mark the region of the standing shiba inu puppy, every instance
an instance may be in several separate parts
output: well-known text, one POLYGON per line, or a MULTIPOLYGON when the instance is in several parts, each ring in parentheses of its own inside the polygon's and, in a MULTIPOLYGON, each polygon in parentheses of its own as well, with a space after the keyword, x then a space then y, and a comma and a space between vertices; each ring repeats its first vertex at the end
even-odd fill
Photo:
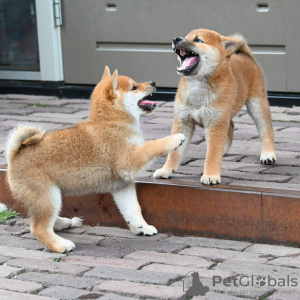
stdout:
POLYGON ((53 230, 60 230, 74 226, 80 226, 82 221, 78 218, 69 219, 59 217, 61 206, 61 195, 76 195, 92 193, 112 193, 114 200, 132 232, 139 235, 152 235, 157 233, 156 228, 147 224, 143 218, 136 194, 134 178, 155 157, 166 154, 180 146, 184 141, 185 137, 181 133, 145 143, 139 127, 139 116, 149 112, 155 108, 156 103, 142 99, 156 90, 154 82, 138 83, 126 76, 118 76, 117 69, 112 76, 107 66, 101 81, 95 88, 91 97, 91 102, 89 119, 70 128, 49 133, 36 127, 27 125, 18 127, 12 131, 8 139, 7 148, 8 172, 8 182, 15 198, 24 204, 31 218, 31 230, 33 235, 43 244, 54 252, 62 252, 71 251, 75 246, 72 241, 64 239, 55 234, 53 230))
POLYGON ((234 125, 232 119, 240 110, 245 103, 249 114, 253 119, 258 129, 262 145, 260 161, 264 164, 272 164, 276 159, 272 124, 264 77, 261 68, 255 60, 243 37, 239 35, 228 37, 222 36, 216 32, 202 29, 192 31, 184 38, 177 37, 173 39, 173 50, 178 56, 181 66, 177 69, 177 73, 182 76, 179 85, 175 101, 175 118, 171 134, 182 133, 187 137, 184 146, 169 154, 166 164, 154 173, 154 178, 169 178, 178 167, 190 142, 196 124, 204 128, 207 144, 207 151, 203 175, 200 181, 204 184, 216 184, 222 182, 220 177, 222 157, 229 149, 232 142, 234 125))

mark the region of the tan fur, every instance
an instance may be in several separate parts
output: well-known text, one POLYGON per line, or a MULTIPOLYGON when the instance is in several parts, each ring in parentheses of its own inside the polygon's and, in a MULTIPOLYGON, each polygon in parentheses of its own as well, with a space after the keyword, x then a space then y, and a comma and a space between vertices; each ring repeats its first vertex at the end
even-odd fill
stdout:
POLYGON ((142 169, 157 156, 166 154, 183 144, 184 138, 182 134, 173 135, 157 140, 144 143, 142 134, 139 127, 139 116, 145 112, 137 105, 139 100, 155 91, 155 87, 148 82, 139 84, 129 77, 118 75, 117 69, 111 77, 108 67, 106 67, 101 81, 95 88, 91 98, 90 114, 89 119, 70 128, 47 133, 38 128, 31 126, 19 127, 12 132, 9 138, 7 146, 8 170, 8 181, 14 196, 26 206, 32 221, 31 229, 34 236, 51 250, 57 252, 70 251, 75 247, 73 243, 60 237, 54 233, 53 229, 63 229, 74 224, 80 225, 80 220, 72 220, 58 217, 61 207, 61 195, 77 195, 91 193, 112 193, 119 208, 130 228, 136 234, 152 235, 157 233, 156 229, 144 221, 136 196, 133 180, 142 169), (132 91, 134 85, 138 88, 132 91))
POLYGON ((185 37, 173 42, 174 51, 179 48, 188 49, 199 55, 199 64, 192 69, 189 75, 184 74, 180 81, 175 101, 175 116, 172 134, 181 132, 187 137, 184 146, 170 153, 164 167, 154 172, 154 177, 168 178, 178 167, 183 158, 186 149, 191 139, 196 124, 204 128, 207 142, 207 151, 203 175, 200 181, 205 184, 213 184, 220 183, 222 156, 229 150, 233 136, 233 124, 232 119, 246 103, 248 111, 257 126, 262 144, 261 162, 266 164, 273 163, 276 159, 274 144, 274 139, 270 111, 263 72, 253 56, 244 38, 239 35, 225 37, 213 31, 198 29, 191 32, 185 37), (198 36, 203 42, 195 42, 198 36))

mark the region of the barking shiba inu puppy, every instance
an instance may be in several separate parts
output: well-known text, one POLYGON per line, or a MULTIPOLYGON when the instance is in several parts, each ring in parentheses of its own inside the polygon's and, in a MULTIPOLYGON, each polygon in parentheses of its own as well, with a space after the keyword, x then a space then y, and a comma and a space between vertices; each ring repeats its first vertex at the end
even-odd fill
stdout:
POLYGON ((147 224, 143 218, 136 194, 134 179, 143 168, 157 156, 164 155, 177 148, 184 142, 185 138, 181 133, 145 143, 139 127, 139 116, 149 112, 155 108, 156 103, 142 99, 156 90, 154 82, 138 83, 126 76, 118 76, 117 70, 111 75, 107 66, 101 80, 95 88, 91 97, 91 102, 89 119, 70 128, 47 133, 39 128, 27 125, 18 127, 11 132, 7 142, 8 182, 14 196, 26 207, 31 218, 31 230, 33 235, 43 244, 54 252, 62 252, 71 251, 75 246, 72 241, 64 239, 55 234, 53 230, 61 230, 69 227, 81 225, 81 219, 77 218, 70 219, 58 217, 62 204, 61 195, 76 195, 92 193, 112 193, 114 200, 132 232, 139 235, 152 235, 157 233, 156 228, 147 224))
POLYGON ((177 37, 173 39, 173 50, 177 54, 181 64, 177 71, 181 77, 175 101, 175 117, 171 134, 182 133, 187 137, 184 146, 169 154, 167 161, 162 169, 158 169, 153 176, 157 178, 169 178, 178 167, 191 140, 196 124, 204 128, 207 144, 207 151, 203 175, 200 181, 204 184, 213 184, 220 183, 222 157, 229 149, 232 142, 234 125, 232 119, 240 110, 244 104, 246 104, 248 112, 253 119, 258 129, 262 145, 260 161, 264 164, 272 164, 276 159, 272 124, 264 77, 261 68, 255 60, 243 37, 239 35, 228 37, 222 36, 216 32, 202 29, 192 31, 184 38, 177 37))

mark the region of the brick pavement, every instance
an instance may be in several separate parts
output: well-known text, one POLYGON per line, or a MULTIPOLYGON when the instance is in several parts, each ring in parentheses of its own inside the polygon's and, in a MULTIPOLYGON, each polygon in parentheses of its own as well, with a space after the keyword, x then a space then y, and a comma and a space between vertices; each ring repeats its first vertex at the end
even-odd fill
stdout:
POLYGON ((51 253, 42 245, 36 246, 37 241, 28 233, 29 221, 18 216, 0 225, 0 240, 5 241, 10 237, 19 241, 18 246, 9 244, 0 247, 0 299, 36 300, 57 299, 99 299, 103 300, 156 299, 211 299, 215 300, 254 299, 300 299, 300 249, 296 248, 273 245, 253 244, 249 242, 222 240, 192 237, 179 237, 162 234, 151 237, 134 236, 129 230, 116 228, 84 226, 81 230, 68 229, 58 234, 67 238, 77 237, 76 249, 66 254, 51 253), (198 272, 200 282, 208 288, 205 295, 187 297, 187 291, 193 283, 191 273, 198 272), (12 231, 1 230, 7 226, 18 229, 19 235, 14 236, 12 231), (120 255, 121 251, 125 246, 127 251, 120 255), (84 255, 79 249, 85 249, 84 255), (93 246, 92 251, 88 246, 93 246))
MULTIPOLYGON (((74 241, 77 249, 67 254, 56 254, 48 252, 29 232, 29 220, 18 217, 0 225, 0 299, 41 299, 186 299, 186 291, 192 283, 191 272, 198 272, 201 282, 210 289, 205 296, 195 296, 191 299, 300 299, 300 250, 296 248, 273 245, 254 244, 247 242, 190 237, 179 237, 162 234, 151 237, 133 236, 129 230, 117 228, 83 226, 82 228, 74 228, 58 234, 74 241), (293 287, 292 279, 298 284, 293 287)), ((222 184, 230 185, 284 189, 300 191, 300 155, 298 146, 300 142, 300 108, 271 107, 272 112, 278 161, 274 166, 261 166, 259 162, 260 145, 256 128, 244 108, 235 119, 234 140, 229 154, 223 158, 222 184)), ((53 97, 14 95, 0 95, 0 164, 5 168, 6 163, 4 152, 6 137, 10 129, 20 122, 38 124, 50 131, 66 127, 83 120, 88 116, 89 100, 59 99, 53 97)), ((206 147, 202 128, 197 128, 186 156, 175 178, 184 181, 198 182, 203 169, 206 147)), ((170 134, 173 115, 173 103, 161 101, 155 111, 141 119, 141 124, 146 140, 153 139, 170 134)), ((152 176, 154 170, 161 167, 166 158, 161 156, 140 176, 144 178, 152 176)))
MULTIPOLYGON (((234 139, 230 151, 223 159, 222 174, 222 184, 231 185, 283 189, 300 191, 300 129, 300 107, 271 107, 278 161, 272 166, 262 166, 259 161, 260 153, 260 144, 257 131, 252 120, 246 112, 245 107, 234 119, 235 124, 234 139)), ((54 97, 42 96, 14 95, 0 95, 0 166, 6 166, 6 161, 4 153, 6 137, 10 129, 18 123, 23 122, 38 124, 50 131, 69 126, 88 118, 89 101, 81 99, 59 99, 54 97)), ((206 150, 206 145, 202 128, 197 127, 193 138, 183 162, 174 178, 178 180, 194 182, 199 182, 200 175, 203 171, 203 167, 206 150)), ((141 118, 141 127, 147 140, 163 137, 170 134, 173 117, 173 102, 159 102, 158 107, 150 114, 141 118)), ((142 173, 141 177, 151 177, 154 171, 162 166, 167 158, 161 156, 142 173)))

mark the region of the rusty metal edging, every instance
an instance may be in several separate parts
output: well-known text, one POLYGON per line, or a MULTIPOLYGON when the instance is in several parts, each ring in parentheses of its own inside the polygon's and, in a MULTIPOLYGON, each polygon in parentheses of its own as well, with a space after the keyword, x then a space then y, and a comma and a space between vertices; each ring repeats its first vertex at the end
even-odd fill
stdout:
MULTIPOLYGON (((294 191, 221 185, 215 186, 204 186, 200 184, 177 181, 139 178, 136 182, 138 196, 143 212, 144 217, 148 223, 154 225, 161 232, 167 232, 174 235, 187 236, 192 235, 196 236, 211 237, 258 242, 299 246, 300 242, 300 192, 294 191)), ((86 224, 92 225, 113 226, 127 228, 126 224, 123 219, 109 194, 94 194, 77 197, 63 197, 63 209, 61 215, 67 217, 80 216, 84 218, 86 224)), ((26 210, 17 202, 13 198, 6 183, 6 169, 0 169, 0 201, 26 215, 26 210)))

